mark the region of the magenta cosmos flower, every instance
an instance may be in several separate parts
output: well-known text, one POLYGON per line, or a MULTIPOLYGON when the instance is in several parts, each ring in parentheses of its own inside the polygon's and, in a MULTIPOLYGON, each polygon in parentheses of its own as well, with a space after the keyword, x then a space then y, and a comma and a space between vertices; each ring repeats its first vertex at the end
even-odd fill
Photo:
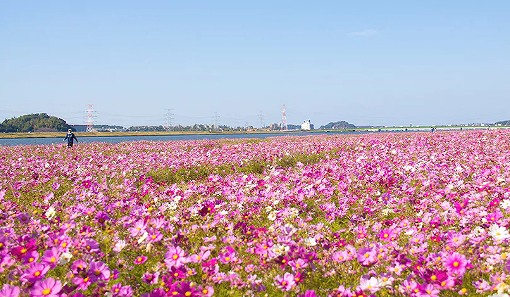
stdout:
POLYGON ((46 274, 50 268, 50 266, 42 263, 31 263, 28 268, 24 271, 20 278, 22 280, 32 282, 32 283, 43 278, 46 274))
POLYGON ((289 273, 285 273, 284 276, 277 276, 275 279, 275 285, 284 291, 288 291, 295 287, 295 280, 293 275, 289 273))
POLYGON ((314 290, 308 290, 303 294, 299 295, 299 297, 317 297, 317 296, 314 290))
POLYGON ((111 274, 111 273, 108 267, 105 263, 101 262, 97 261, 99 262, 90 262, 89 275, 91 282, 96 282, 100 280, 105 281, 109 279, 111 274))
POLYGON ((44 280, 36 282, 32 288, 30 292, 31 293, 31 297, 58 297, 60 292, 62 288, 61 282, 58 280, 54 280, 53 278, 49 278, 44 280))
POLYGON ((142 264, 146 262, 148 258, 146 256, 142 255, 137 257, 136 258, 134 262, 134 264, 138 265, 142 264))
POLYGON ((357 254, 357 258, 360 264, 364 266, 369 266, 377 262, 377 253, 376 249, 368 248, 362 248, 360 249, 359 249, 357 254))
POLYGON ((54 268, 59 260, 60 254, 57 248, 54 247, 50 249, 45 251, 41 259, 41 263, 42 262, 49 265, 52 268, 54 268))
POLYGON ((16 286, 12 286, 8 284, 4 284, 1 290, 0 291, 0 297, 18 297, 20 293, 20 288, 16 286))
POLYGON ((464 255, 454 252, 454 253, 446 258, 445 263, 444 263, 449 273, 457 275, 461 275, 465 272, 467 264, 468 263, 464 255))

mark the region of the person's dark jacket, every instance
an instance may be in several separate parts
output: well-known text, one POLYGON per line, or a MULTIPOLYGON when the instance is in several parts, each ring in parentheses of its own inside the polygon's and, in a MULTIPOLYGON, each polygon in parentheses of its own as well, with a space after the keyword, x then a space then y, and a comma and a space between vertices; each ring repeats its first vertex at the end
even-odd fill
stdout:
POLYGON ((73 134, 75 133, 70 132, 68 133, 67 133, 64 139, 64 141, 67 140, 68 144, 68 145, 72 145, 74 140, 78 141, 75 135, 73 134))

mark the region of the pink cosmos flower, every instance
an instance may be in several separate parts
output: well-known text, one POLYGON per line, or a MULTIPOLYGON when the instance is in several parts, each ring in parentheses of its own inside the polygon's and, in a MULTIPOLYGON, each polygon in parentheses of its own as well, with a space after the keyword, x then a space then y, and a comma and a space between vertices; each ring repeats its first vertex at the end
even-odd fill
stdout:
POLYGON ((86 290, 92 283, 89 277, 88 276, 83 278, 79 276, 76 276, 72 278, 72 283, 77 286, 76 289, 79 290, 86 290))
POLYGON ((220 254, 219 257, 220 262, 224 264, 230 263, 231 262, 235 262, 236 258, 237 259, 235 251, 232 247, 228 246, 226 247, 225 248, 225 252, 220 254))
POLYGON ((130 232, 131 236, 135 237, 136 236, 140 234, 144 231, 145 231, 146 225, 144 221, 142 220, 140 220, 136 222, 133 227, 128 228, 128 229, 130 232))
POLYGON ((203 297, 209 297, 213 296, 214 292, 214 288, 211 286, 206 286, 208 287, 199 288, 199 290, 203 297))
POLYGON ((394 239, 395 237, 395 233, 393 229, 386 228, 382 230, 381 230, 378 235, 381 240, 386 241, 390 241, 394 239))
POLYGON ((34 251, 30 251, 24 254, 22 258, 22 263, 27 264, 36 262, 39 258, 39 254, 37 251, 33 250, 34 251))
POLYGON ((169 269, 169 273, 171 277, 175 280, 176 279, 182 279, 186 278, 187 274, 186 273, 186 269, 183 267, 182 266, 178 268, 174 266, 173 266, 169 269))
POLYGON ((80 259, 78 260, 77 260, 72 263, 70 268, 72 273, 75 274, 75 275, 80 273, 81 272, 86 270, 88 266, 86 262, 80 259))
POLYGON ((420 288, 419 290, 418 285, 415 281, 407 279, 406 280, 405 279, 400 287, 399 286, 399 291, 403 294, 411 296, 413 296, 419 292, 420 292, 420 288))
POLYGON ((181 248, 177 246, 178 247, 170 246, 165 256, 165 264, 169 267, 175 266, 178 267, 185 263, 186 263, 185 253, 181 248))
POLYGON ((90 253, 96 253, 100 251, 100 247, 98 242, 92 239, 87 239, 84 246, 85 250, 90 253))
POLYGON ((148 237, 147 237, 149 242, 159 242, 163 238, 163 234, 156 229, 154 228, 150 228, 148 231, 148 237))
POLYGON ((4 284, 1 290, 0 291, 0 297, 18 297, 20 294, 20 288, 16 286, 12 286, 8 284, 4 284))
POLYGON ((62 287, 61 282, 58 280, 54 280, 53 278, 49 278, 41 281, 37 281, 31 289, 30 291, 31 295, 31 297, 59 297, 59 292, 61 291, 62 287))
POLYGON ((119 297, 129 297, 133 296, 133 290, 130 285, 124 286, 120 283, 116 283, 118 284, 113 285, 111 290, 112 294, 112 296, 119 297))
POLYGON ((105 263, 99 261, 95 261, 90 263, 90 265, 88 275, 90 278, 91 282, 104 281, 108 280, 110 277, 111 272, 110 271, 108 267, 105 263))
POLYGON ((146 256, 142 255, 135 258, 137 259, 134 260, 134 264, 138 265, 142 264, 146 262, 148 258, 146 256))
POLYGON ((195 289, 195 287, 192 287, 189 282, 180 282, 176 284, 170 289, 171 295, 169 296, 184 297, 196 297, 201 296, 201 292, 195 289))
POLYGON ((28 268, 21 276, 20 279, 24 281, 34 282, 43 278, 46 274, 50 268, 50 266, 42 263, 31 263, 28 268))
POLYGON ((296 283, 295 284, 294 276, 290 273, 286 273, 282 276, 279 276, 275 277, 275 285, 284 291, 289 291, 294 287, 296 283))
POLYGON ((41 259, 41 262, 48 264, 51 268, 53 268, 57 265, 60 255, 60 254, 57 248, 53 247, 54 248, 45 251, 41 259))
POLYGON ((317 297, 317 296, 314 290, 308 290, 303 294, 299 295, 299 297, 317 297))
POLYGON ((415 295, 418 297, 439 297, 439 295, 440 291, 431 284, 425 284, 421 286, 420 287, 420 291, 415 295))
POLYGON ((159 280, 159 272, 152 273, 146 272, 143 276, 142 278, 145 283, 152 284, 157 284, 159 280))
POLYGON ((307 267, 308 265, 308 264, 304 259, 298 258, 299 259, 292 260, 287 263, 292 267, 293 272, 294 271, 298 271, 307 267))
POLYGON ((358 250, 357 254, 357 258, 361 265, 365 266, 369 266, 377 262, 377 253, 376 249, 368 248, 362 248, 358 250))
POLYGON ((455 275, 461 275, 465 273, 466 267, 468 263, 464 255, 454 252, 454 253, 450 255, 445 259, 444 264, 449 273, 451 273, 455 275))
POLYGON ((195 263, 199 263, 205 260, 207 260, 210 255, 211 254, 209 250, 202 250, 200 252, 189 257, 190 262, 195 263))

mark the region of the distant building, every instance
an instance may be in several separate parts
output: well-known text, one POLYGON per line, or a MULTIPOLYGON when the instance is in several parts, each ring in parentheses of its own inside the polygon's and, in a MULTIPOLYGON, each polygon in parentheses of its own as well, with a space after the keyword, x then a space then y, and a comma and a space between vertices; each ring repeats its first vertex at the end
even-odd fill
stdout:
POLYGON ((312 129, 313 125, 312 125, 310 120, 308 120, 304 121, 301 125, 301 130, 307 130, 307 131, 312 129))

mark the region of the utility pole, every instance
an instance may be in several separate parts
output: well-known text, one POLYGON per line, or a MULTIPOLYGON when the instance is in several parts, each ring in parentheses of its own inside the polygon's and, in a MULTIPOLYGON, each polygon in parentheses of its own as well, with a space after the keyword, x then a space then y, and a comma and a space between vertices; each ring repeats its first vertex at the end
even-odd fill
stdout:
POLYGON ((93 132, 94 130, 94 118, 97 116, 95 115, 96 111, 94 109, 92 104, 90 104, 89 103, 88 108, 86 111, 86 124, 87 126, 86 131, 89 132, 93 132))
POLYGON ((261 110, 258 115, 258 116, 260 123, 261 128, 264 128, 265 124, 264 123, 264 118, 261 110))
POLYGON ((217 112, 215 112, 214 115, 214 125, 213 130, 217 130, 219 126, 219 116, 217 112))
POLYGON ((282 105, 281 114, 282 112, 281 126, 281 130, 286 130, 288 129, 287 124, 286 109, 285 105, 286 104, 282 105))
POLYGON ((166 129, 170 131, 173 125, 174 115, 174 113, 172 113, 172 109, 166 109, 167 113, 164 115, 166 115, 167 125, 166 129))

